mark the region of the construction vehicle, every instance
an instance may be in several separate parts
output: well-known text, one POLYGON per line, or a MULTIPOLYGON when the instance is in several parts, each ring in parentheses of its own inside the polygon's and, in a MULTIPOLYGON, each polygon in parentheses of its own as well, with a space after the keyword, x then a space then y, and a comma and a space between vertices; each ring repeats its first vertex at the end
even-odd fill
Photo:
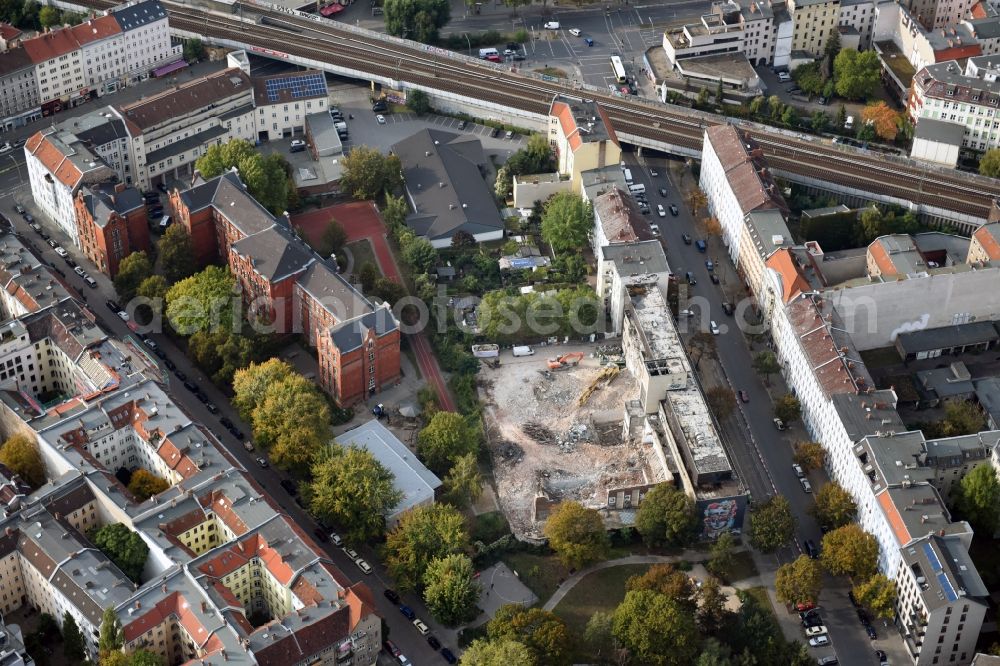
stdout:
POLYGON ((584 354, 581 352, 571 352, 563 355, 557 358, 552 358, 548 359, 548 368, 551 370, 556 370, 571 367, 575 367, 584 358, 584 354))

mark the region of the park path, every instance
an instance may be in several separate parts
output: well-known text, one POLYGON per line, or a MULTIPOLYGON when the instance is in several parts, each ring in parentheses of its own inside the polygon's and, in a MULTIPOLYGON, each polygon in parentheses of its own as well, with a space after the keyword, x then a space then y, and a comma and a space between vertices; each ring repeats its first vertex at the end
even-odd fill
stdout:
MULTIPOLYGON (((588 575, 594 572, 623 565, 644 564, 677 563, 681 561, 697 562, 705 555, 701 551, 685 550, 681 554, 669 556, 655 555, 636 555, 600 562, 592 566, 577 572, 565 580, 545 603, 542 608, 547 611, 553 610, 573 587, 588 575)), ((743 589, 761 585, 759 575, 749 577, 736 582, 729 586, 738 589, 743 589)), ((733 552, 738 552, 746 548, 738 548, 733 552)), ((701 564, 696 564, 695 567, 702 568, 701 564)))

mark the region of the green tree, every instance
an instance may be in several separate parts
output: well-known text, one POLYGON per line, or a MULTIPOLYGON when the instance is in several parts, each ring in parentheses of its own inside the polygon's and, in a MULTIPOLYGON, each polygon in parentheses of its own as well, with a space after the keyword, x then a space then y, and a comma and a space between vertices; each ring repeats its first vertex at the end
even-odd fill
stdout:
POLYGON ((159 303, 161 308, 166 296, 169 286, 165 277, 161 275, 151 275, 140 283, 136 291, 136 295, 159 303))
POLYGON ((824 132, 828 129, 830 122, 829 116, 824 111, 815 111, 811 118, 811 127, 815 133, 820 134, 824 132))
POLYGON ((99 549, 133 582, 139 583, 149 551, 148 547, 139 534, 121 523, 112 523, 103 526, 93 528, 87 532, 88 539, 99 549))
POLYGON ((457 553, 433 560, 429 563, 424 575, 424 599, 431 614, 437 621, 448 626, 452 626, 471 619, 477 614, 476 604, 481 590, 480 585, 474 578, 474 569, 472 561, 467 555, 457 553))
POLYGON ((196 265, 194 251, 190 236, 184 226, 179 223, 169 226, 157 245, 164 276, 172 283, 190 277, 196 273, 196 265))
POLYGON ((212 377, 212 381, 218 384, 230 385, 236 372, 250 364, 254 357, 254 343, 251 339, 224 329, 215 329, 208 331, 197 331, 188 340, 188 355, 198 366, 212 377))
POLYGON ((102 658, 110 653, 121 650, 124 643, 124 638, 121 624, 113 607, 110 606, 104 609, 99 634, 99 640, 98 645, 99 653, 102 658))
POLYGON ((141 649, 132 653, 129 657, 129 666, 163 666, 163 659, 157 654, 145 649, 141 649))
POLYGON ((417 451, 421 459, 431 470, 440 475, 445 474, 459 457, 469 454, 477 454, 479 445, 479 434, 461 414, 440 411, 434 414, 428 424, 419 432, 417 440, 417 451))
POLYGON ((312 479, 309 497, 311 513, 321 520, 338 526, 349 543, 363 543, 381 536, 385 531, 385 517, 399 502, 404 495, 393 486, 394 475, 365 449, 333 446, 330 455, 323 457, 312 465, 312 479))
POLYGON ((45 466, 35 439, 24 434, 18 433, 8 438, 0 449, 0 462, 13 472, 35 490, 46 482, 46 475, 45 466))
POLYGON ((339 254, 346 243, 348 238, 347 234, 342 225, 335 219, 331 219, 324 229, 316 249, 321 256, 328 257, 334 254, 339 254))
POLYGON ((62 633, 63 641, 63 653, 66 659, 72 664, 78 664, 83 663, 86 658, 86 649, 83 637, 77 623, 72 615, 66 610, 63 617, 62 633))
POLYGON ((190 63, 197 62, 205 58, 205 50, 203 42, 198 38, 191 38, 185 40, 183 44, 183 56, 186 61, 190 63))
POLYGON ((590 203, 574 192, 562 192, 551 197, 546 205, 542 218, 541 229, 543 240, 550 245, 556 253, 569 252, 577 252, 586 246, 593 224, 593 211, 590 203))
POLYGON ((810 442, 804 441, 795 443, 793 453, 793 461, 801 466, 806 473, 815 470, 822 469, 825 464, 826 453, 821 444, 817 442, 810 442))
POLYGON ((314 383, 297 374, 293 374, 269 387, 263 400, 253 413, 251 419, 255 441, 269 451, 272 462, 281 469, 303 471, 307 470, 325 444, 331 439, 329 404, 314 383))
POLYGON ((397 526, 387 534, 385 549, 387 569, 402 590, 416 590, 422 585, 428 565, 434 560, 452 554, 465 553, 469 547, 469 538, 466 532, 462 515, 450 505, 433 504, 418 507, 403 514, 397 526))
POLYGON ((706 569, 714 575, 725 580, 727 575, 732 569, 735 562, 735 539, 729 532, 725 532, 718 537, 711 547, 710 552, 710 557, 706 564, 706 569))
POLYGON ((459 230, 451 237, 451 247, 457 249, 472 249, 477 246, 477 242, 472 234, 463 230, 459 230))
POLYGON ((477 639, 462 653, 461 662, 462 666, 537 666, 532 652, 522 643, 509 639, 490 641, 483 639, 477 639))
POLYGON ((721 421, 727 418, 732 412, 736 405, 734 393, 728 388, 720 385, 710 387, 705 393, 705 398, 708 406, 717 419, 721 421))
POLYGON ((851 100, 865 99, 871 96, 879 84, 880 78, 880 65, 877 54, 873 51, 867 51, 859 52, 852 49, 842 49, 835 58, 833 68, 837 94, 851 100))
POLYGON ((139 285, 153 273, 153 267, 148 255, 142 251, 131 253, 120 262, 118 272, 113 280, 116 293, 123 302, 122 305, 126 306, 136 295, 139 285))
POLYGON ((786 424, 798 419, 801 413, 801 406, 797 398, 790 393, 786 393, 775 400, 774 407, 775 416, 786 424))
POLYGON ((979 164, 979 174, 994 178, 1000 177, 1000 149, 995 148, 987 151, 981 158, 979 164))
POLYGON ((835 575, 845 575, 858 580, 866 579, 874 575, 877 569, 879 549, 876 539, 856 524, 849 524, 826 533, 823 537, 820 560, 826 570, 835 575))
POLYGON ((170 487, 167 481, 142 468, 140 468, 133 473, 128 485, 128 490, 137 500, 141 502, 164 491, 170 487))
POLYGON ((387 193, 385 197, 385 204, 381 211, 383 219, 391 231, 395 234, 397 230, 403 226, 409 213, 409 208, 405 198, 402 196, 394 196, 387 193))
POLYGON ((419 116, 427 114, 431 109, 430 99, 426 92, 418 89, 414 89, 407 92, 406 104, 411 111, 419 116))
POLYGON ((173 329, 182 335, 191 335, 198 331, 222 328, 228 331, 232 329, 234 316, 233 312, 236 286, 234 279, 227 268, 216 266, 209 266, 200 272, 178 282, 171 286, 166 295, 167 304, 166 315, 173 329))
POLYGON ((701 631, 707 635, 714 635, 719 633, 727 623, 731 614, 726 607, 728 600, 726 593, 722 590, 719 580, 710 576, 702 585, 697 594, 697 604, 696 621, 701 631))
POLYGON ((450 4, 445 0, 384 0, 383 7, 386 31, 391 35, 410 39, 427 44, 437 41, 439 29, 448 23, 450 19, 450 4))
POLYGON ((46 29, 61 26, 62 24, 62 13, 57 7, 47 5, 40 8, 38 17, 42 28, 46 29))
POLYGON ((686 666, 694 662, 698 656, 701 639, 692 613, 686 612, 664 595, 644 590, 634 590, 627 593, 624 599, 614 612, 613 629, 615 637, 630 650, 632 657, 640 663, 661 666, 671 665, 686 666))
POLYGON ((293 368, 286 362, 276 358, 272 358, 262 363, 253 363, 234 375, 232 385, 234 396, 232 403, 244 420, 250 421, 255 410, 264 402, 270 387, 290 377, 294 372, 293 368))
POLYGON ((427 273, 434 267, 438 259, 437 251, 428 239, 416 237, 410 234, 400 240, 403 261, 417 273, 427 273))
POLYGON ((753 368, 764 377, 765 384, 769 385, 769 379, 771 375, 780 373, 781 367, 774 353, 769 351, 755 353, 752 363, 753 368))
POLYGON ((958 513, 972 524, 976 531, 988 535, 994 534, 998 526, 998 510, 1000 510, 1000 487, 994 467, 987 462, 976 467, 962 478, 953 492, 953 504, 958 513))
POLYGON ((820 63, 812 62, 798 67, 791 72, 793 78, 803 92, 812 95, 817 95, 821 93, 826 82, 821 71, 820 63))
POLYGON ((652 565, 645 573, 628 578, 626 582, 626 591, 646 590, 661 594, 684 610, 694 613, 698 604, 698 591, 688 574, 677 569, 670 563, 652 565))
POLYGON ((782 111, 781 122, 784 126, 795 128, 798 124, 799 114, 795 107, 788 104, 782 111))
POLYGON ((482 492, 482 478, 479 471, 478 463, 474 454, 470 452, 454 459, 453 465, 443 481, 444 491, 446 499, 456 506, 463 507, 478 500, 482 492))
POLYGON ((829 529, 835 529, 843 526, 853 521, 857 510, 856 504, 850 494, 840 485, 836 481, 831 481, 818 489, 814 496, 815 504, 809 509, 819 523, 829 529))
POLYGON ((233 139, 224 144, 213 144, 195 163, 196 168, 204 178, 211 179, 236 166, 241 179, 250 194, 263 206, 275 215, 282 215, 288 207, 288 184, 290 169, 287 163, 279 153, 262 154, 248 141, 241 139, 233 139))
POLYGON ((377 266, 370 261, 365 261, 360 267, 358 273, 358 279, 361 284, 363 293, 369 293, 374 287, 376 281, 381 275, 377 266))
POLYGON ((706 640, 703 645, 698 659, 695 663, 695 666, 734 666, 735 663, 732 658, 732 651, 730 647, 716 638, 712 637, 706 640))
POLYGON ((526 608, 518 604, 505 604, 498 609, 487 626, 487 634, 491 641, 510 640, 520 642, 530 650, 536 664, 548 666, 565 666, 570 663, 571 637, 564 621, 551 612, 536 607, 526 608))
POLYGON ((505 201, 512 189, 513 183, 513 178, 515 174, 511 173, 509 166, 503 165, 497 169, 494 185, 494 193, 497 199, 501 201, 505 201))
POLYGON ((785 604, 814 603, 818 600, 822 587, 823 572, 819 562, 806 555, 801 555, 792 562, 783 565, 776 571, 775 588, 777 598, 785 604))
POLYGON ((853 593, 858 603, 867 608, 878 618, 891 619, 895 614, 895 607, 897 599, 897 590, 896 583, 883 574, 879 573, 858 584, 853 587, 853 593))
POLYGON ((589 618, 585 627, 582 638, 590 654, 599 657, 609 648, 613 649, 615 644, 612 628, 613 624, 613 611, 596 611, 589 618))
POLYGON ((940 423, 941 431, 939 437, 950 437, 974 434, 984 430, 986 425, 985 419, 982 413, 975 403, 970 401, 948 402, 945 407, 945 419, 940 423))
POLYGON ((640 504, 636 517, 635 526, 646 542, 652 545, 683 545, 689 543, 694 536, 698 521, 694 506, 693 500, 669 483, 660 483, 647 493, 640 504))
POLYGON ((750 526, 751 530, 750 543, 759 550, 766 553, 773 552, 793 539, 796 522, 787 499, 780 495, 771 498, 755 507, 750 514, 750 526))
POLYGON ((373 199, 385 192, 393 192, 398 189, 402 181, 402 168, 398 157, 384 155, 377 149, 362 145, 352 148, 349 154, 341 159, 342 171, 340 186, 342 190, 357 199, 373 199))
POLYGON ((573 568, 581 568, 589 564, 606 558, 610 545, 610 540, 599 513, 593 509, 586 508, 574 501, 563 501, 554 508, 547 519, 543 531, 551 546, 565 566, 573 568))
POLYGON ((709 101, 710 95, 709 91, 707 87, 702 87, 699 91, 695 101, 695 105, 699 108, 703 108, 707 106, 709 101))

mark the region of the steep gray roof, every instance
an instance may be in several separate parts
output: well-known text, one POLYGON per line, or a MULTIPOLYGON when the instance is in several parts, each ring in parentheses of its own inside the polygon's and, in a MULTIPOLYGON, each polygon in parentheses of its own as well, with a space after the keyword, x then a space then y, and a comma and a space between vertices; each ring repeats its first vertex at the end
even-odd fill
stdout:
POLYGON ((343 353, 356 349, 363 344, 365 336, 370 329, 374 329, 376 336, 382 336, 398 328, 398 323, 387 304, 383 304, 375 310, 353 320, 343 322, 330 330, 330 334, 339 351, 343 353))
POLYGON ((128 5, 112 10, 114 17, 123 31, 130 31, 167 17, 167 12, 158 0, 146 0, 132 5, 128 5))
POLYGON ((115 192, 115 183, 101 183, 85 187, 83 193, 86 206, 97 224, 103 227, 113 213, 123 216, 132 211, 142 208, 145 204, 143 197, 137 189, 132 187, 125 188, 122 192, 115 192))
POLYGON ((282 227, 273 226, 265 230, 248 236, 232 244, 231 251, 250 258, 254 269, 271 282, 278 281, 301 271, 311 263, 316 261, 316 258, 304 242, 282 227))
POLYGON ((415 208, 407 223, 417 233, 431 240, 449 238, 460 230, 475 235, 503 230, 503 221, 495 204, 493 195, 480 171, 480 166, 486 163, 480 142, 474 137, 431 129, 424 129, 393 145, 392 150, 401 160, 406 189, 415 208))
POLYGON ((233 170, 197 185, 181 193, 182 199, 192 213, 213 205, 218 211, 247 236, 268 229, 276 224, 276 219, 248 193, 237 172, 233 170))
POLYGON ((338 321, 345 321, 357 318, 374 310, 374 305, 352 285, 324 261, 316 261, 310 264, 298 281, 298 286, 319 302, 336 317, 338 321))

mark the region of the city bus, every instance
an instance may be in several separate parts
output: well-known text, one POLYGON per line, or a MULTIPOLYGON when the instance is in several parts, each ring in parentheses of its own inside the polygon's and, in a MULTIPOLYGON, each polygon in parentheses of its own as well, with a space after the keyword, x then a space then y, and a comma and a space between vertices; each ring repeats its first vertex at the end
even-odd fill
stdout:
POLYGON ((627 79, 624 67, 621 58, 618 56, 611 56, 611 64, 616 81, 621 84, 627 83, 627 79))

